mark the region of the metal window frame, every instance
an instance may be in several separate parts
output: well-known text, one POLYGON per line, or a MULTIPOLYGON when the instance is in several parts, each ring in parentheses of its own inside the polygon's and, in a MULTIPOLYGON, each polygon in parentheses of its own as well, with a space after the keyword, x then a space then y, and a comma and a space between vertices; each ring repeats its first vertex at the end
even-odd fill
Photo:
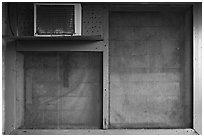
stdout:
MULTIPOLYGON (((97 42, 87 42, 83 43, 79 41, 80 42, 71 42, 65 43, 59 46, 49 45, 41 44, 44 46, 38 45, 36 47, 35 40, 31 45, 27 46, 26 41, 21 41, 17 42, 17 46, 13 50, 18 52, 19 51, 94 51, 103 52, 103 129, 98 129, 90 130, 86 129, 82 130, 73 129, 61 130, 36 130, 17 129, 15 126, 15 113, 16 109, 15 107, 16 97, 15 93, 13 94, 11 93, 15 91, 7 91, 10 92, 5 94, 10 94, 8 101, 4 99, 4 103, 10 103, 12 104, 10 109, 8 110, 12 112, 12 115, 10 115, 11 119, 4 128, 5 134, 39 134, 43 135, 64 134, 81 134, 79 135, 86 134, 110 134, 119 135, 123 134, 140 135, 160 135, 158 134, 167 135, 176 135, 180 134, 182 135, 186 134, 190 135, 195 134, 202 134, 202 78, 201 76, 202 72, 202 68, 201 64, 202 60, 201 53, 202 55, 202 25, 201 23, 202 17, 201 13, 202 9, 202 3, 190 3, 193 7, 193 128, 191 129, 108 129, 109 113, 109 47, 109 30, 108 26, 109 20, 109 8, 105 7, 103 28, 104 32, 104 40, 97 42)), ((12 51, 11 54, 16 54, 12 51)), ((15 60, 15 56, 13 59, 15 60)))
POLYGON ((80 36, 81 34, 82 24, 81 26, 82 15, 81 10, 82 12, 81 8, 81 4, 72 3, 66 4, 68 3, 34 3, 34 36, 46 37, 55 36, 80 36), (37 26, 36 22, 37 16, 36 12, 37 8, 36 10, 37 5, 73 5, 74 7, 74 22, 75 26, 74 26, 75 28, 74 29, 75 31, 73 35, 41 35, 37 34, 37 31, 36 26, 37 26))
POLYGON ((193 113, 193 128, 198 134, 202 134, 202 74, 201 76, 202 72, 202 3, 194 3, 193 6, 193 108, 194 106, 193 113))

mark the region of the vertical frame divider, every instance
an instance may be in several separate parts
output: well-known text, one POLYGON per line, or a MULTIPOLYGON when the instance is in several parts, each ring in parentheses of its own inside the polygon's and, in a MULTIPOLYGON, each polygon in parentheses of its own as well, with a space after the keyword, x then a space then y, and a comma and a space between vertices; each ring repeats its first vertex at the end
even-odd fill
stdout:
POLYGON ((15 128, 17 129, 21 126, 23 125, 24 121, 24 111, 25 113, 24 104, 24 96, 25 98, 24 91, 24 55, 22 53, 16 52, 16 89, 15 98, 14 102, 15 100, 15 106, 13 107, 16 107, 15 116, 15 122, 16 120, 15 128))
POLYGON ((103 16, 104 21, 103 22, 103 35, 104 39, 103 46, 104 47, 103 54, 103 129, 108 129, 109 121, 109 27, 109 15, 108 6, 104 6, 103 9, 104 9, 103 12, 104 13, 103 16))
POLYGON ((16 57, 15 46, 16 42, 14 41, 6 41, 9 43, 6 43, 5 56, 5 88, 3 92, 4 92, 4 101, 3 99, 4 105, 3 103, 4 113, 5 113, 4 116, 5 119, 4 128, 3 134, 9 134, 14 130, 16 129, 16 119, 15 115, 16 109, 15 105, 16 93, 16 73, 15 69, 16 65, 15 66, 16 57))
POLYGON ((194 3, 193 6, 193 128, 198 134, 202 134, 202 3, 198 2, 200 3, 194 3))

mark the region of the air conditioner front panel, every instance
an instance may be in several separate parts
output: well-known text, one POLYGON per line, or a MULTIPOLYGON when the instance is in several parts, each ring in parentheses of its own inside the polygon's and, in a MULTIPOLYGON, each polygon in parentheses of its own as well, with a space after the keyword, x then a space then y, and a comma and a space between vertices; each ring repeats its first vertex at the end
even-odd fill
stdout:
POLYGON ((35 29, 34 27, 35 32, 34 36, 38 36, 57 35, 81 35, 77 32, 79 32, 78 28, 81 29, 81 19, 75 19, 77 18, 81 18, 81 16, 77 15, 81 12, 80 10, 82 9, 77 9, 76 11, 76 6, 78 4, 72 4, 66 5, 68 4, 62 5, 64 4, 56 5, 52 4, 48 5, 44 4, 36 4, 35 7, 35 29), (77 10, 78 10, 80 11, 77 12, 77 10))

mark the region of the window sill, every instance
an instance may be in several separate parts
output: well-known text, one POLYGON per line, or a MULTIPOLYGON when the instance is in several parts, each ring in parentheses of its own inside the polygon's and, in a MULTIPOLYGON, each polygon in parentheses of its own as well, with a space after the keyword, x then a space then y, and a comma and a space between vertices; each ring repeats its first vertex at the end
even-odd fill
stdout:
POLYGON ((193 129, 110 129, 102 130, 104 129, 99 129, 93 130, 95 129, 90 130, 86 129, 82 130, 83 129, 79 130, 75 129, 67 130, 32 130, 16 129, 18 130, 14 130, 9 134, 25 135, 23 134, 36 135, 88 135, 92 134, 92 135, 96 134, 103 135, 140 135, 198 135, 198 133, 193 129))
POLYGON ((58 40, 67 41, 65 40, 69 41, 73 40, 88 41, 103 41, 103 39, 101 35, 84 35, 80 36, 49 36, 51 37, 47 36, 3 36, 2 38, 13 40, 58 40))

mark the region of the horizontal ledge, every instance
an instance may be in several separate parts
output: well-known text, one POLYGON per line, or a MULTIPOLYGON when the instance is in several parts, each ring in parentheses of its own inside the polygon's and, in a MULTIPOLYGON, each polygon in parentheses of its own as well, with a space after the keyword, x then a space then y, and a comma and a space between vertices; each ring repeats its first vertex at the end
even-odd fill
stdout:
POLYGON ((42 36, 2 36, 2 38, 14 40, 66 40, 64 41, 69 40, 79 40, 84 41, 82 40, 87 41, 103 41, 103 39, 101 35, 83 35, 81 36, 52 36, 48 37, 42 36))
POLYGON ((119 135, 129 135, 127 134, 134 135, 186 135, 197 135, 197 132, 193 129, 105 129, 107 130, 99 129, 89 129, 91 130, 86 129, 82 130, 83 129, 77 130, 79 129, 61 130, 51 130, 53 129, 47 130, 38 130, 34 129, 32 130, 16 129, 18 130, 14 130, 11 134, 20 134, 39 135, 61 135, 65 134, 72 135, 83 135, 88 134, 86 135, 92 134, 96 134, 94 135, 101 134, 119 135))
POLYGON ((26 40, 18 40, 16 44, 16 51, 94 51, 101 52, 107 50, 107 46, 105 46, 103 41, 92 41, 84 40, 86 41, 74 40, 39 40, 30 40, 32 41, 26 40))

